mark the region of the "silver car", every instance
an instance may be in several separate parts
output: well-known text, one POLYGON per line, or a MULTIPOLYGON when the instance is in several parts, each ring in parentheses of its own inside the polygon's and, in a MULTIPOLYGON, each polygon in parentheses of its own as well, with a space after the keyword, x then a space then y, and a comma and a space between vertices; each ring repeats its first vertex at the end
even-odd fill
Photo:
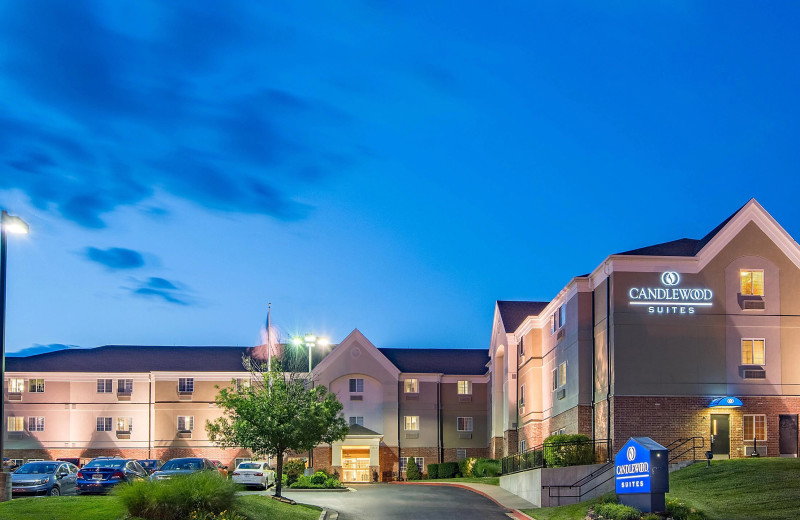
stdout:
POLYGON ((70 463, 58 461, 40 461, 26 463, 21 466, 11 475, 12 481, 12 496, 17 497, 42 495, 46 496, 75 495, 78 468, 70 463))

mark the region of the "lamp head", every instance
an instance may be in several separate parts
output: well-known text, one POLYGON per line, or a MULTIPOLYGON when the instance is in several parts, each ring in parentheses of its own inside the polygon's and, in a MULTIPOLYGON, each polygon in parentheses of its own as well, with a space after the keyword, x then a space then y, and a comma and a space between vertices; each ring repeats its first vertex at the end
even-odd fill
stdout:
POLYGON ((29 231, 29 227, 27 223, 19 217, 10 215, 3 211, 1 220, 0 221, 3 230, 9 233, 18 234, 27 234, 29 231))

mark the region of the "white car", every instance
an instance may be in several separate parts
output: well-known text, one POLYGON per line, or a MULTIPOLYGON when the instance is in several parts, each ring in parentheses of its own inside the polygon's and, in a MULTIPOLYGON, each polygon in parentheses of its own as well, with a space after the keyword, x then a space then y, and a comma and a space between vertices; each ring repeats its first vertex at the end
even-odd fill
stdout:
POLYGON ((233 482, 249 486, 258 486, 265 490, 269 487, 275 484, 275 471, 271 469, 267 462, 261 461, 245 461, 238 465, 232 474, 232 478, 233 482))

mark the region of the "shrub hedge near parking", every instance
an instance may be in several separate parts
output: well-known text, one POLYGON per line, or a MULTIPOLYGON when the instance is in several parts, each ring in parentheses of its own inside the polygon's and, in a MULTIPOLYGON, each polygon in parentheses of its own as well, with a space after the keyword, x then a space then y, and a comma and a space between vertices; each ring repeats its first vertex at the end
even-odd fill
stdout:
POLYGON ((184 520, 196 516, 220 515, 224 511, 230 510, 240 486, 231 481, 221 478, 217 472, 199 472, 194 474, 177 476, 166 480, 156 481, 152 480, 138 481, 130 485, 118 486, 113 491, 119 497, 132 517, 138 517, 148 520, 184 520))
POLYGON ((438 470, 438 478, 455 478, 459 471, 459 467, 457 462, 447 462, 439 464, 438 470))
POLYGON ((427 466, 427 470, 428 478, 431 479, 435 479, 439 478, 438 476, 438 472, 439 464, 435 463, 433 464, 428 464, 427 466))

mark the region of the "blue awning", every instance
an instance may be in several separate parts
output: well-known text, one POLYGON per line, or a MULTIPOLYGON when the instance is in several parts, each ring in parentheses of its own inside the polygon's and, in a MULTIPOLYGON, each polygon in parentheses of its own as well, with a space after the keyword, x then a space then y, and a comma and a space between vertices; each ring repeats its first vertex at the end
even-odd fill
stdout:
POLYGON ((727 396, 713 399, 708 407, 739 407, 744 406, 742 402, 738 397, 727 396))

